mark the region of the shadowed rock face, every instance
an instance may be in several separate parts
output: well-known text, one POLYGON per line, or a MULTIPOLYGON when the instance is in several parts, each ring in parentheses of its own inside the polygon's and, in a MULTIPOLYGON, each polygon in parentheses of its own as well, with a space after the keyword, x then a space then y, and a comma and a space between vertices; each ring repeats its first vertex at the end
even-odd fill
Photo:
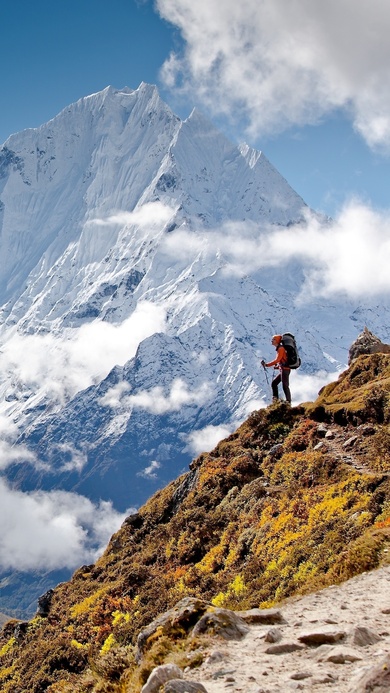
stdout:
POLYGON ((366 354, 383 353, 390 353, 390 345, 382 343, 380 339, 377 337, 365 327, 363 331, 356 340, 350 347, 348 364, 349 364, 360 355, 366 354))

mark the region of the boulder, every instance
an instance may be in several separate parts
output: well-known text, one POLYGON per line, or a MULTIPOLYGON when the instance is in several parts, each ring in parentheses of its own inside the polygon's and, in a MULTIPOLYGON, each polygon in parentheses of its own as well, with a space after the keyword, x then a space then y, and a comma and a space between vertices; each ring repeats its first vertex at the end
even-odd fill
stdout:
POLYGON ((348 363, 350 365, 352 361, 362 354, 387 353, 390 353, 390 345, 381 342, 381 340, 372 333, 365 327, 362 333, 357 338, 350 348, 348 363))
POLYGON ((193 629, 192 634, 194 637, 207 632, 211 632, 215 635, 218 635, 227 640, 238 640, 244 637, 250 631, 244 620, 236 613, 227 609, 215 608, 206 612, 200 619, 193 629))
POLYGON ((147 681, 141 690, 141 693, 155 693, 160 690, 160 687, 171 679, 177 680, 182 678, 183 674, 181 670, 177 665, 171 663, 158 666, 151 673, 147 681))
POLYGON ((206 688, 200 683, 192 681, 186 680, 179 679, 175 680, 172 680, 165 684, 163 689, 163 693, 207 693, 206 688))
POLYGON ((282 614, 279 610, 271 608, 265 609, 254 608, 244 611, 237 611, 236 615, 243 619, 247 623, 262 625, 268 625, 285 624, 286 622, 282 614))
POLYGON ((210 606, 207 602, 193 597, 186 597, 179 602, 172 608, 160 615, 144 628, 139 634, 137 640, 136 659, 138 663, 147 649, 148 639, 158 631, 163 635, 167 635, 173 637, 182 637, 183 633, 187 633, 195 625, 199 619, 210 606))

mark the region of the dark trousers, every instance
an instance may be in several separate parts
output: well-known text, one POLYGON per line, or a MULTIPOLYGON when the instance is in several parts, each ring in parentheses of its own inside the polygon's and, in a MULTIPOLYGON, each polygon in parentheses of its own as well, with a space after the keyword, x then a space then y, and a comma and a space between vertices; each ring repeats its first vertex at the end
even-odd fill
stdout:
POLYGON ((282 383, 284 394, 287 402, 291 403, 291 394, 289 384, 290 369, 284 367, 274 378, 271 384, 273 396, 274 398, 278 399, 279 395, 278 394, 278 384, 282 383))

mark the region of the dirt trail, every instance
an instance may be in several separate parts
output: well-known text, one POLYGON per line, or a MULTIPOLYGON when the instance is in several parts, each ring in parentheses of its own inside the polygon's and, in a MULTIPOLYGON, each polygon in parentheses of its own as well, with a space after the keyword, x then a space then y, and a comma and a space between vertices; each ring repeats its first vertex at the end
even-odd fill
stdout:
MULTIPOLYGON (((242 641, 218 641, 205 662, 199 669, 186 673, 187 678, 201 682, 209 693, 243 692, 248 693, 284 693, 291 690, 301 690, 322 693, 333 691, 340 693, 354 693, 365 690, 361 683, 362 677, 376 665, 383 667, 383 659, 390 656, 390 566, 356 577, 339 586, 332 586, 316 593, 287 601, 279 608, 286 623, 273 626, 263 626, 251 625, 249 632, 242 641), (323 635, 324 640, 335 638, 335 643, 315 645, 303 645, 299 638, 313 631, 323 635), (270 641, 273 637, 282 650, 281 654, 272 654, 270 641), (293 646, 302 648, 289 652, 293 646)), ((381 692, 390 691, 390 680, 388 686, 368 689, 381 692)))

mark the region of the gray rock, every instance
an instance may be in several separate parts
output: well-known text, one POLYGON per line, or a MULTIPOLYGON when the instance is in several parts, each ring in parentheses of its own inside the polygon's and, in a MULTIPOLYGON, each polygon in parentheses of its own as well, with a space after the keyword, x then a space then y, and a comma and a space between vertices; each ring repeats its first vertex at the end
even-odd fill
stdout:
POLYGON ((193 629, 192 636, 195 637, 199 635, 210 631, 214 634, 218 635, 228 640, 238 640, 244 637, 250 631, 244 620, 236 613, 227 609, 215 608, 213 611, 207 612, 202 616, 193 629))
POLYGON ((297 651, 304 649, 303 645, 301 645, 295 642, 287 642, 283 643, 272 645, 265 650, 266 654, 278 655, 291 653, 297 651))
POLYGON ((297 680, 298 681, 306 679, 312 677, 312 674, 308 672, 295 672, 289 677, 293 680, 297 680))
POLYGON ((316 451, 319 450, 323 449, 326 450, 327 448, 326 443, 323 441, 321 441, 315 445, 313 449, 316 451))
POLYGON ((261 609, 255 608, 250 610, 242 611, 238 611, 235 613, 247 623, 256 624, 270 625, 281 624, 286 624, 286 622, 279 610, 270 608, 271 609, 261 609))
POLYGON ((357 430, 364 436, 369 436, 374 435, 376 431, 375 426, 369 423, 365 423, 367 424, 362 424, 357 427, 357 430))
POLYGON ((325 657, 325 661, 330 662, 337 664, 343 664, 363 660, 362 656, 351 648, 341 647, 336 647, 331 649, 331 652, 325 657))
POLYGON ((226 656, 226 655, 218 650, 215 650, 211 652, 205 660, 205 664, 211 664, 220 662, 224 660, 226 656))
POLYGON ((333 644, 338 642, 342 640, 346 637, 346 631, 341 631, 328 629, 324 629, 312 631, 310 632, 301 634, 298 638, 299 642, 309 645, 314 646, 326 644, 333 644))
POLYGON ((141 693, 154 693, 158 691, 162 685, 172 679, 177 680, 183 678, 183 674, 180 668, 174 664, 165 664, 157 667, 152 671, 147 681, 141 690, 141 693))
POLYGON ((352 361, 359 356, 364 354, 385 353, 390 353, 390 345, 382 343, 380 339, 377 337, 365 327, 362 333, 357 338, 350 348, 348 363, 350 365, 352 361))
POLYGON ((280 458, 283 452, 284 447, 282 443, 278 443, 273 446, 268 452, 268 456, 271 460, 275 460, 280 458))
POLYGON ((353 688, 349 689, 355 693, 367 693, 371 692, 380 693, 389 693, 390 689, 390 656, 388 653, 378 664, 364 672, 353 684, 353 688))
POLYGON ((207 693, 206 689, 201 683, 187 680, 179 679, 173 679, 166 683, 163 688, 163 693, 207 693))
POLYGON ((275 628, 272 628, 267 631, 264 638, 264 641, 268 643, 275 643, 279 642, 282 638, 282 633, 279 629, 275 628))
POLYGON ((54 589, 49 589, 47 592, 38 598, 38 603, 37 616, 43 617, 47 617, 49 614, 52 600, 54 593, 54 589))
POLYGON ((319 437, 325 437, 328 431, 328 430, 327 426, 323 423, 320 423, 317 427, 317 433, 319 437))
POLYGON ((352 636, 352 644, 354 645, 363 647, 375 644, 381 640, 381 637, 366 627, 362 626, 358 626, 354 628, 352 636))
POLYGON ((147 640, 158 630, 165 635, 173 635, 183 631, 189 631, 193 626, 210 606, 207 602, 196 598, 186 597, 179 602, 172 608, 160 615, 144 628, 139 634, 137 640, 136 661, 139 662, 147 648, 147 640))
POLYGON ((354 435, 356 436, 352 436, 343 443, 343 448, 346 449, 350 448, 354 446, 358 440, 358 436, 354 435))

